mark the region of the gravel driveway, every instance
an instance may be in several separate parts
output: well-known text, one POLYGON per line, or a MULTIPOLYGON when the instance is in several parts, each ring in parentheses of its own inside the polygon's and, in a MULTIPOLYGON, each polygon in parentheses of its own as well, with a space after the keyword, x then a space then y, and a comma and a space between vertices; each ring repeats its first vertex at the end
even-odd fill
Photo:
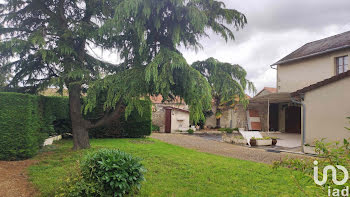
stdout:
POLYGON ((183 134, 172 134, 158 133, 154 133, 150 136, 153 138, 158 139, 167 143, 176 145, 197 150, 199 151, 230 157, 244 160, 248 160, 256 162, 271 164, 274 162, 272 161, 280 160, 284 158, 311 158, 304 155, 293 154, 287 153, 280 153, 268 152, 262 149, 255 148, 251 148, 242 146, 209 140, 199 137, 183 134))

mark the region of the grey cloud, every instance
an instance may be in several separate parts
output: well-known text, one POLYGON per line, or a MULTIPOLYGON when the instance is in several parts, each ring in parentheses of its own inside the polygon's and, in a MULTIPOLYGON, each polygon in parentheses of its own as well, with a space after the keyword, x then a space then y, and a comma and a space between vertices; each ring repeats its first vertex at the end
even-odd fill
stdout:
POLYGON ((223 0, 228 8, 236 9, 246 15, 248 20, 248 25, 242 30, 235 32, 236 40, 227 42, 213 33, 209 32, 210 39, 204 38, 200 41, 204 48, 197 53, 190 50, 180 49, 189 63, 198 60, 203 60, 210 57, 214 57, 222 61, 239 64, 247 70, 248 78, 254 82, 258 90, 265 86, 275 86, 276 72, 268 66, 299 47, 305 43, 350 30, 350 11, 350 1, 348 0, 279 0, 239 0, 223 0))

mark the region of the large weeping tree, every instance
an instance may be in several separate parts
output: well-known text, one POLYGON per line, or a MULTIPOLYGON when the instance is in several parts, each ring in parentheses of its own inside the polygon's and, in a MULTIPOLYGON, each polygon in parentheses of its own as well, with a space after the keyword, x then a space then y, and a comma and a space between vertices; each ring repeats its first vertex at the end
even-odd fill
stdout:
POLYGON ((74 149, 89 148, 88 129, 105 124, 119 116, 124 110, 127 117, 133 109, 137 109, 140 114, 145 110, 141 104, 140 99, 148 99, 150 95, 163 95, 164 99, 180 96, 190 106, 191 116, 195 122, 204 117, 202 110, 210 108, 211 90, 207 81, 199 72, 188 65, 183 56, 176 48, 181 45, 189 48, 200 49, 199 38, 207 36, 206 31, 212 31, 227 40, 234 39, 233 31, 243 27, 247 23, 244 15, 234 9, 226 9, 224 3, 213 0, 59 0, 7 0, 0 8, 1 18, 0 34, 1 39, 0 48, 0 54, 1 62, 8 62, 0 66, 6 69, 11 69, 14 75, 8 87, 14 88, 19 87, 28 92, 36 92, 50 86, 59 86, 61 91, 66 87, 69 91, 70 113, 72 122, 74 149), (85 119, 82 113, 94 109, 102 96, 104 100, 105 115, 97 121, 92 122, 85 119), (117 65, 108 63, 96 57, 93 52, 97 49, 116 51, 122 61, 117 65), (87 88, 87 94, 84 98, 85 103, 82 107, 82 92, 87 88))
POLYGON ((224 110, 232 107, 237 104, 241 104, 245 106, 249 102, 245 91, 255 92, 256 90, 254 84, 246 78, 247 74, 245 70, 240 65, 236 64, 224 63, 217 60, 213 58, 206 59, 208 60, 194 62, 191 66, 197 70, 206 78, 209 83, 211 87, 211 93, 213 98, 214 104, 216 111, 215 115, 216 117, 216 126, 220 128, 220 119, 224 110))

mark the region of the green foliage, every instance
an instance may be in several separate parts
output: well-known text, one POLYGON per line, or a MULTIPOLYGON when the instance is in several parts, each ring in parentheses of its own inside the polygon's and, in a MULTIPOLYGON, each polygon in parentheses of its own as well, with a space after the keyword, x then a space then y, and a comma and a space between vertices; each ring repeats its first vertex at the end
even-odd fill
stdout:
MULTIPOLYGON (((350 128, 346 127, 345 128, 350 131, 350 128)), ((348 120, 349 118, 349 124, 350 122, 350 117, 347 117, 348 120)))
POLYGON ((152 131, 160 131, 160 127, 156 125, 153 125, 152 123, 152 131))
POLYGON ((66 178, 62 184, 55 193, 55 197, 80 197, 103 196, 103 193, 101 188, 98 184, 98 183, 84 179, 81 172, 80 167, 78 164, 77 166, 71 167, 71 171, 67 178, 66 178))
POLYGON ((226 133, 232 134, 230 133, 233 133, 233 129, 231 128, 226 128, 225 132, 226 130, 226 133))
POLYGON ((246 79, 247 74, 245 70, 240 66, 236 64, 233 65, 229 63, 223 63, 213 58, 210 58, 204 61, 198 61, 193 63, 192 67, 199 71, 208 81, 211 86, 212 91, 211 93, 213 98, 215 98, 217 110, 216 114, 216 118, 219 119, 222 115, 222 110, 228 107, 231 107, 238 103, 244 104, 246 106, 248 103, 247 97, 245 93, 246 90, 250 91, 255 92, 256 90, 253 83, 246 79))
POLYGON ((82 175, 84 179, 92 182, 97 184, 102 191, 104 195, 102 196, 123 196, 129 193, 134 188, 141 189, 141 182, 145 180, 144 178, 144 174, 146 171, 142 164, 140 163, 140 159, 136 158, 131 155, 124 152, 118 150, 106 149, 102 149, 98 151, 90 154, 85 157, 81 163, 81 169, 82 175))
MULTIPOLYGON (((52 85, 58 86, 62 92, 64 86, 71 89, 71 84, 78 84, 82 87, 88 87, 88 94, 85 114, 97 106, 96 97, 106 96, 104 110, 108 111, 112 109, 118 104, 122 103, 126 105, 125 116, 129 116, 135 107, 141 115, 148 110, 141 105, 139 99, 161 94, 165 99, 180 96, 190 107, 190 117, 195 123, 204 118, 203 111, 210 109, 211 101, 210 86, 206 79, 197 71, 188 65, 183 56, 176 48, 180 46, 197 49, 201 47, 199 39, 208 35, 206 31, 210 30, 226 40, 234 39, 233 30, 238 30, 244 27, 247 22, 246 16, 234 9, 226 9, 224 3, 214 0, 112 0, 94 1, 90 0, 74 1, 63 1, 49 0, 43 1, 5 0, 0 9, 1 20, 0 36, 3 40, 0 44, 0 62, 7 62, 0 67, 8 70, 12 68, 15 72, 9 86, 14 88, 24 85, 24 91, 36 92, 52 85), (89 51, 95 52, 90 46, 94 46, 107 50, 117 51, 122 61, 118 66, 102 61, 94 55, 90 55, 89 51)), ((77 87, 75 91, 81 91, 77 87)))
POLYGON ((188 128, 187 133, 192 135, 194 132, 194 130, 190 129, 189 130, 188 128))
POLYGON ((51 97, 37 96, 26 94, 0 92, 0 135, 2 136, 0 139, 0 159, 12 160, 29 158, 35 155, 38 150, 42 145, 44 139, 50 135, 56 135, 65 132, 69 132, 70 125, 69 118, 69 112, 68 99, 61 97, 51 97))
POLYGON ((39 103, 43 118, 44 125, 43 126, 43 130, 52 136, 61 134, 71 132, 71 125, 69 111, 69 101, 67 97, 44 96, 43 96, 40 96, 39 99, 40 99, 40 103, 39 103))
MULTIPOLYGON (((326 195, 319 187, 315 187, 312 177, 306 176, 301 172, 286 168, 272 169, 271 165, 212 154, 207 153, 170 144, 150 138, 146 139, 92 139, 90 142, 93 150, 104 148, 120 149, 122 151, 130 153, 135 156, 143 158, 142 163, 148 171, 145 174, 146 181, 142 183, 142 187, 140 191, 130 193, 129 195, 134 197, 171 196, 181 197, 190 196, 253 196, 270 197, 284 196, 313 197, 326 195)), ((89 150, 71 151, 72 140, 62 140, 55 144, 55 150, 50 150, 50 154, 44 153, 40 154, 35 158, 38 162, 30 166, 28 170, 29 178, 35 187, 40 192, 39 196, 54 196, 58 188, 66 189, 66 177, 74 177, 75 165, 89 150)))
MULTIPOLYGON (((316 159, 309 159, 305 160, 297 159, 292 159, 282 160, 274 163, 274 168, 282 167, 286 167, 301 171, 308 176, 313 177, 314 160, 318 160, 319 177, 323 177, 323 168, 329 165, 333 165, 334 166, 339 165, 343 166, 347 169, 350 169, 350 146, 349 139, 344 139, 343 142, 327 143, 324 139, 316 141, 315 150, 319 157, 316 159)), ((328 180, 325 185, 323 185, 324 190, 327 190, 328 186, 330 186, 333 188, 343 189, 344 187, 349 186, 350 188, 350 183, 348 182, 341 186, 335 185, 332 180, 332 173, 328 173, 328 180)), ((345 174, 342 173, 337 173, 337 180, 342 180, 345 174)))
POLYGON ((220 131, 225 132, 230 134, 234 132, 232 131, 238 131, 238 128, 219 128, 218 131, 220 131))
POLYGON ((16 160, 29 158, 33 156, 37 153, 47 134, 41 131, 41 115, 39 109, 39 101, 38 97, 30 95, 13 93, 0 93, 0 160, 16 160))
MULTIPOLYGON (((135 108, 127 118, 125 115, 120 116, 120 119, 113 120, 111 124, 104 125, 99 127, 93 128, 89 130, 89 135, 94 138, 125 137, 136 138, 148 136, 152 133, 152 115, 151 102, 148 100, 138 100, 144 109, 142 115, 135 108)), ((100 108, 96 108, 92 113, 87 114, 87 116, 90 120, 96 118, 98 113, 103 112, 102 106, 99 104, 100 108)))

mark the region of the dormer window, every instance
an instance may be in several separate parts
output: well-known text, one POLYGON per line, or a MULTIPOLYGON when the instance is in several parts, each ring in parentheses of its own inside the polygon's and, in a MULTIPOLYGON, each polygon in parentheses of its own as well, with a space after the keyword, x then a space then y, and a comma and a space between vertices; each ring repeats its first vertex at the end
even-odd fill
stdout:
POLYGON ((345 72, 348 71, 349 67, 348 66, 348 56, 343 56, 341 57, 336 57, 336 73, 337 75, 345 72))

